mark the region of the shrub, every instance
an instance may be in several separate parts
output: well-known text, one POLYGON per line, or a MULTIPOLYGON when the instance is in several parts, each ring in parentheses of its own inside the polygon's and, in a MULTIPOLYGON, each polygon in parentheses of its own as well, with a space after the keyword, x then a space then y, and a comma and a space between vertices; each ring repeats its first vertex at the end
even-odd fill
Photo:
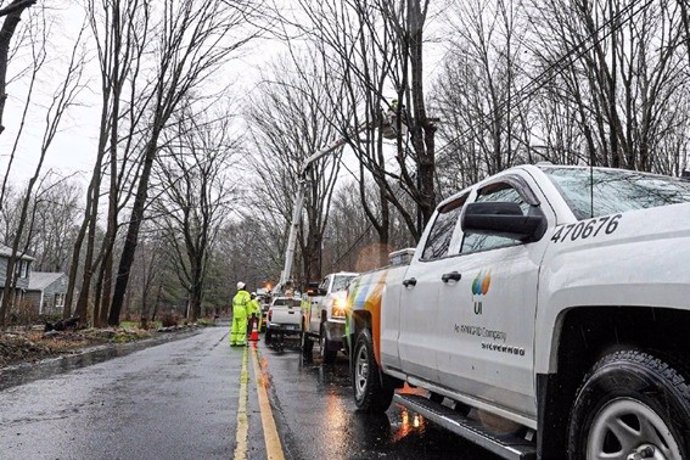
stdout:
POLYGON ((161 321, 162 327, 170 327, 177 326, 179 320, 176 314, 168 313, 163 315, 162 314, 161 321))

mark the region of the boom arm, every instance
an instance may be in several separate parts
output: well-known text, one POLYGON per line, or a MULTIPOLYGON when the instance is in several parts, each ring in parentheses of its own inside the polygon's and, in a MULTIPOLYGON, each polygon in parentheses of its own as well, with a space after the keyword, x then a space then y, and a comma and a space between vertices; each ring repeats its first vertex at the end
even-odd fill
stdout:
MULTIPOLYGON (((297 232, 301 218, 307 185, 307 174, 312 164, 346 144, 347 138, 341 138, 329 146, 313 154, 305 160, 300 169, 300 176, 297 190, 295 194, 293 214, 287 244, 284 268, 281 274, 280 280, 276 287, 276 292, 281 291, 285 286, 291 277, 292 266, 296 249, 296 244, 297 232)), ((357 129, 353 135, 357 135, 368 128, 368 124, 357 129)))

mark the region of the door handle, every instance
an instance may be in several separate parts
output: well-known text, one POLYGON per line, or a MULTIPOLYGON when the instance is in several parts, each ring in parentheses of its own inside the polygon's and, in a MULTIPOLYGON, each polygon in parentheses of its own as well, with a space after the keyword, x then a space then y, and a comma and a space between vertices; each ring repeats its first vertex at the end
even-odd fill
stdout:
POLYGON ((417 283, 417 281, 414 277, 404 280, 402 283, 404 287, 414 287, 417 283))
POLYGON ((461 280, 462 275, 458 272, 457 271, 453 271, 453 272, 443 274, 441 278, 444 283, 447 283, 452 280, 453 281, 457 281, 461 280))

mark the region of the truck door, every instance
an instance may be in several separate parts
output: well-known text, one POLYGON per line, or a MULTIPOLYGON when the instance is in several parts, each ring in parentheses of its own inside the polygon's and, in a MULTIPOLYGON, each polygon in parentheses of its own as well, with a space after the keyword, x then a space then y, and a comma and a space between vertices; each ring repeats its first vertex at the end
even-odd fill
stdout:
POLYGON ((432 381, 439 381, 436 360, 436 352, 438 344, 435 340, 439 305, 437 299, 440 281, 437 275, 446 271, 450 262, 448 256, 451 251, 457 252, 458 248, 459 217, 464 203, 469 194, 440 206, 435 215, 431 227, 427 232, 423 251, 418 251, 410 265, 404 278, 400 299, 400 324, 398 342, 401 369, 409 375, 432 381))
MULTIPOLYGON (((526 244, 504 237, 489 235, 463 234, 461 247, 454 258, 453 269, 462 276, 458 281, 449 280, 441 283, 438 302, 440 307, 436 323, 437 334, 441 343, 437 357, 441 384, 457 392, 481 398, 527 417, 537 416, 533 370, 533 346, 539 269, 549 238, 543 237, 537 242, 526 244)), ((525 213, 543 212, 549 221, 553 220, 550 208, 532 191, 526 179, 516 175, 503 177, 479 189, 474 201, 495 202, 517 202, 525 213)))
POLYGON ((320 306, 322 301, 329 291, 331 281, 331 277, 329 275, 323 279, 318 288, 318 295, 312 298, 309 314, 310 327, 309 328, 311 332, 319 333, 321 320, 321 311, 320 306))

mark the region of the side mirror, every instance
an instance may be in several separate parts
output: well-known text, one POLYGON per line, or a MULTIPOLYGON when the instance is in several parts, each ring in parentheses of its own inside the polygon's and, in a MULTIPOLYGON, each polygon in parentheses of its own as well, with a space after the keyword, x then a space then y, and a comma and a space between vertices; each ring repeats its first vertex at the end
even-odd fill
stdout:
POLYGON ((532 214, 524 215, 519 205, 511 202, 480 202, 467 204, 461 219, 462 230, 466 233, 501 236, 525 242, 538 241, 544 235, 547 225, 546 218, 538 207, 533 208, 536 212, 532 214))

